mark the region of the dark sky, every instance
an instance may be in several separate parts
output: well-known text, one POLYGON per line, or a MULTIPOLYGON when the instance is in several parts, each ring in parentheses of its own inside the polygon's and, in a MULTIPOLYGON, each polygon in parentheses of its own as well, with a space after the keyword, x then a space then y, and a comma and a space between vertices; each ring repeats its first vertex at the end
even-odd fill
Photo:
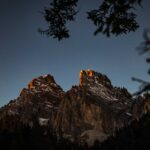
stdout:
POLYGON ((0 106, 4 105, 10 100, 16 98, 19 94, 22 88, 27 86, 28 82, 35 77, 49 73, 55 76, 56 82, 61 85, 64 90, 68 89, 73 85, 78 84, 78 74, 81 69, 92 69, 107 75, 115 86, 126 87, 131 92, 137 91, 138 85, 131 80, 132 75, 133 76, 148 80, 147 70, 149 66, 145 62, 145 56, 139 56, 135 49, 143 39, 142 34, 144 29, 150 26, 150 20, 149 16, 150 12, 150 1, 146 0, 143 0, 143 8, 138 7, 137 13, 138 15, 138 21, 140 24, 140 29, 134 33, 131 33, 127 35, 117 37, 107 38, 103 35, 93 36, 94 27, 90 21, 85 19, 86 14, 84 12, 92 8, 97 8, 99 0, 80 0, 79 8, 80 12, 77 17, 76 22, 70 24, 71 34, 71 38, 60 42, 51 38, 48 38, 39 34, 36 30, 40 27, 46 28, 46 24, 39 11, 42 11, 44 7, 51 1, 47 0, 0 0, 0 106))

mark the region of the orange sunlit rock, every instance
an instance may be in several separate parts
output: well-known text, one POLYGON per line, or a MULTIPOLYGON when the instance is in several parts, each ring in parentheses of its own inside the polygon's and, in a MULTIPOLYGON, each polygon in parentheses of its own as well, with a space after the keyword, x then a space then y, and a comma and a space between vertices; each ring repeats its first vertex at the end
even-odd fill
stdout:
POLYGON ((86 78, 91 77, 95 76, 94 75, 94 71, 93 70, 89 70, 89 69, 85 71, 83 70, 81 70, 79 75, 80 81, 80 86, 83 86, 83 84, 87 83, 85 82, 86 78))
POLYGON ((80 80, 80 84, 82 87, 83 83, 83 70, 81 70, 79 76, 80 80))
POLYGON ((34 88, 33 81, 33 79, 28 85, 29 90, 30 89, 33 89, 34 88))
POLYGON ((93 71, 88 69, 86 72, 89 77, 92 77, 94 73, 93 71))

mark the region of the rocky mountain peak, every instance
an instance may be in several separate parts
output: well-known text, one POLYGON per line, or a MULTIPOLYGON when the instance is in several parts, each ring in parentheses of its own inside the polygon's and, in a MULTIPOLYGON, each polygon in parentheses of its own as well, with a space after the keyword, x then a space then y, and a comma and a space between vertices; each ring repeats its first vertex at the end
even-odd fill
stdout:
POLYGON ((107 87, 112 88, 111 82, 108 78, 107 76, 102 74, 89 69, 87 70, 81 70, 79 75, 80 79, 80 86, 87 86, 98 85, 102 85, 107 87))
POLYGON ((61 87, 56 83, 53 76, 49 74, 35 78, 29 82, 28 87, 29 88, 25 88, 22 90, 20 95, 23 95, 27 93, 29 94, 44 93, 54 93, 58 94, 59 93, 63 93, 63 91, 61 87))
POLYGON ((52 77, 49 73, 48 75, 41 76, 37 78, 35 78, 28 84, 28 88, 31 89, 33 89, 37 87, 37 86, 41 86, 43 83, 43 85, 56 84, 55 79, 54 81, 53 75, 52 77))

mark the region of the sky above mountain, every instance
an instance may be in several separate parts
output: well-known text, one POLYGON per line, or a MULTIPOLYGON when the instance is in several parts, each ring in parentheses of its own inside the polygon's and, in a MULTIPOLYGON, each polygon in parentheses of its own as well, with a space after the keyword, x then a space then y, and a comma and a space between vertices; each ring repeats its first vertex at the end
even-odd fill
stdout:
POLYGON ((69 24, 71 37, 69 39, 58 42, 58 41, 39 34, 36 29, 41 28, 45 29, 48 26, 40 13, 46 5, 47 7, 51 0, 1 0, 0 3, 0 106, 4 105, 10 100, 16 98, 19 94, 22 88, 27 86, 28 82, 34 78, 49 73, 53 75, 56 81, 64 90, 68 90, 71 86, 79 83, 79 71, 82 69, 91 69, 107 75, 115 86, 125 87, 132 93, 136 91, 139 85, 131 80, 131 76, 142 78, 140 79, 149 80, 149 76, 147 74, 148 66, 145 62, 146 55, 140 56, 136 50, 136 48, 143 40, 142 36, 144 29, 150 27, 150 21, 149 17, 150 11, 150 1, 143 0, 143 6, 138 8, 136 11, 138 15, 137 19, 141 27, 136 32, 116 37, 114 36, 108 38, 100 34, 96 36, 93 35, 95 28, 93 24, 88 20, 86 18, 86 14, 85 12, 93 8, 97 8, 100 1, 94 0, 83 0, 79 1, 78 9, 80 12, 77 16, 75 22, 69 24))

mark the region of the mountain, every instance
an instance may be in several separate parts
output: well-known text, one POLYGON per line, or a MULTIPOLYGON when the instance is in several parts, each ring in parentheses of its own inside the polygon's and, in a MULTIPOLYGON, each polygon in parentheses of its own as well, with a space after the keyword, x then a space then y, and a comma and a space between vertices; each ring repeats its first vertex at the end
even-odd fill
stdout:
MULTIPOLYGON (((135 144, 131 143, 134 141, 137 147, 139 138, 134 138, 136 141, 133 140, 133 137, 138 134, 138 129, 144 129, 140 133, 147 137, 145 143, 148 145, 150 137, 146 131, 150 131, 148 125, 150 122, 149 111, 150 113, 150 97, 148 93, 144 95, 135 98, 124 88, 120 88, 114 87, 106 75, 90 70, 81 70, 79 77, 80 78, 79 85, 72 86, 72 88, 66 92, 56 83, 52 75, 41 76, 32 80, 28 85, 28 87, 23 89, 17 99, 11 101, 6 105, 0 109, 0 149, 16 149, 37 149, 41 150, 54 149, 108 149, 112 146, 114 149, 121 148, 119 145, 115 145, 115 143, 121 143, 127 138, 131 139, 130 145, 134 148, 135 144), (129 134, 133 135, 128 137, 129 134)), ((140 138, 143 143, 144 138, 140 138)), ((126 150, 130 148, 124 146, 126 150)))
POLYGON ((10 130, 16 129, 15 128, 15 126, 13 129, 12 125, 14 121, 14 125, 20 123, 24 125, 29 125, 30 127, 34 126, 35 122, 38 121, 41 125, 47 122, 51 122, 52 118, 55 117, 60 103, 64 94, 63 90, 62 89, 59 85, 57 85, 54 79, 51 75, 47 75, 45 76, 41 76, 32 80, 28 85, 28 88, 24 88, 21 92, 19 97, 15 100, 14 101, 10 101, 10 103, 4 107, 3 106, 0 110, 0 117, 1 125, 0 129, 4 128, 8 129, 10 125, 10 130), (9 123, 5 124, 6 123, 2 120, 4 119, 5 121, 7 117, 10 118, 9 123), (14 118, 18 120, 10 119, 14 118))

